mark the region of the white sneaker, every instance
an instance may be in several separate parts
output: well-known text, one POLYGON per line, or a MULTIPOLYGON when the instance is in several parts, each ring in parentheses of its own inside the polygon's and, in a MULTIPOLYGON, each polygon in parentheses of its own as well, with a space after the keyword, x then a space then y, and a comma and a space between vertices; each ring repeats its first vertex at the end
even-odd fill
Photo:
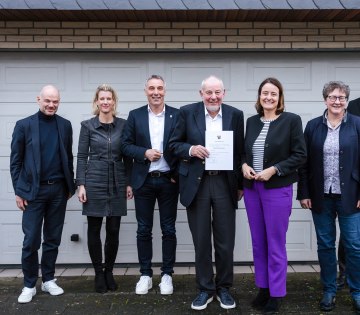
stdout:
POLYGON ((173 294, 173 289, 172 278, 170 275, 166 274, 164 274, 161 279, 161 283, 159 284, 160 290, 161 295, 169 295, 173 294))
POLYGON ((142 295, 148 293, 148 290, 152 288, 152 278, 148 276, 141 276, 139 281, 137 282, 136 287, 136 291, 135 289, 136 294, 142 295))
POLYGON ((52 279, 54 280, 47 281, 43 283, 42 283, 41 287, 42 291, 49 293, 51 295, 55 296, 60 295, 64 293, 64 290, 55 283, 57 279, 52 279))
POLYGON ((24 287, 22 290, 22 292, 18 298, 18 303, 29 303, 36 294, 36 289, 35 287, 33 288, 24 287))

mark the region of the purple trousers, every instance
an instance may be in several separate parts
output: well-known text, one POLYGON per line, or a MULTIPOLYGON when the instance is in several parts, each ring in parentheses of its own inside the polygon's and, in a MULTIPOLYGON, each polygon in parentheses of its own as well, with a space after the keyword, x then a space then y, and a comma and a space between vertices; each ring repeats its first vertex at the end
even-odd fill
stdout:
POLYGON ((253 252, 255 271, 255 284, 261 288, 269 288, 271 297, 284 297, 286 293, 287 260, 286 245, 286 237, 292 206, 292 200, 293 190, 291 185, 285 187, 270 189, 266 189, 263 182, 254 181, 253 188, 245 188, 244 193, 244 200, 245 204, 252 237, 253 252))

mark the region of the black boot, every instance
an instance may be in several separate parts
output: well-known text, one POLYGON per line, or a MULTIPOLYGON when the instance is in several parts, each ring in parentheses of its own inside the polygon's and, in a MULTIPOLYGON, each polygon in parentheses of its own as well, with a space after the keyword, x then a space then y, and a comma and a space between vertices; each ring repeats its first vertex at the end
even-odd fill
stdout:
POLYGON ((105 277, 105 275, 103 271, 99 272, 98 270, 95 275, 95 291, 99 293, 106 293, 107 291, 107 287, 105 277))
POLYGON ((106 225, 106 237, 104 249, 105 259, 105 279, 108 290, 112 291, 116 291, 118 287, 113 276, 113 269, 115 262, 118 250, 119 244, 119 239, 120 217, 111 217, 107 218, 106 225))
POLYGON ((118 287, 117 283, 116 283, 114 278, 113 275, 112 270, 109 270, 105 269, 105 280, 107 288, 108 289, 111 291, 116 291, 118 287))
POLYGON ((269 315, 274 314, 279 311, 282 299, 283 298, 277 297, 270 297, 264 308, 264 314, 269 315))
POLYGON ((251 302, 251 306, 254 308, 259 309, 263 308, 267 303, 270 297, 269 289, 267 288, 260 288, 257 295, 253 301, 251 302))

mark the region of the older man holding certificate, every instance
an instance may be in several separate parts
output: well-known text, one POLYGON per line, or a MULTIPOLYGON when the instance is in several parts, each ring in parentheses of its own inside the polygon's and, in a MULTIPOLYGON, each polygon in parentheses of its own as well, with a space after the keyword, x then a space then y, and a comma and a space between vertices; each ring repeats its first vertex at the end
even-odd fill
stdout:
POLYGON ((179 173, 180 195, 180 200, 187 210, 188 220, 195 248, 195 256, 196 278, 199 293, 192 303, 191 308, 197 310, 205 309, 212 300, 215 294, 222 308, 227 309, 234 308, 236 304, 229 291, 233 283, 233 254, 235 234, 235 211, 238 201, 242 196, 240 164, 244 138, 244 121, 242 111, 228 105, 222 104, 225 93, 223 82, 214 76, 210 76, 202 82, 200 93, 202 102, 191 104, 180 108, 179 119, 173 135, 170 140, 169 146, 180 159, 179 173), (215 281, 213 276, 212 257, 212 235, 214 241, 216 274, 215 281))

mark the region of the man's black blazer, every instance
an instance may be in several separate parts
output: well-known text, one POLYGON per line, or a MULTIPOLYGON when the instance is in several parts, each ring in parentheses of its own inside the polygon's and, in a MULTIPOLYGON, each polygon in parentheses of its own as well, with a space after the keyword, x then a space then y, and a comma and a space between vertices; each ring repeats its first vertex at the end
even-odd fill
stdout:
POLYGON ((354 114, 352 115, 360 116, 360 97, 349 102, 347 109, 349 113, 354 114))
MULTIPOLYGON (((130 111, 126 124, 123 130, 121 145, 121 150, 124 155, 133 158, 133 166, 131 174, 131 185, 133 189, 138 189, 143 185, 148 174, 151 162, 145 158, 145 151, 152 148, 149 129, 148 104, 139 108, 130 111)), ((168 142, 174 130, 178 115, 178 109, 165 105, 165 120, 163 146, 163 155, 170 168, 171 175, 175 178, 177 177, 177 160, 169 149, 168 142)))
MULTIPOLYGON (((199 187, 205 168, 205 161, 198 158, 189 156, 189 150, 192 145, 200 145, 205 146, 205 132, 206 128, 205 115, 205 107, 203 102, 193 103, 180 108, 179 119, 173 135, 170 140, 170 147, 174 152, 176 156, 180 158, 179 172, 180 200, 185 207, 188 207, 194 199, 199 187)), ((223 131, 232 130, 234 133, 234 138, 233 167, 231 171, 226 171, 234 208, 238 208, 238 190, 242 188, 242 175, 240 165, 244 142, 244 123, 243 112, 229 105, 222 104, 222 121, 223 131)))
MULTIPOLYGON (((26 200, 30 201, 36 199, 40 184, 41 162, 39 124, 38 112, 24 119, 17 121, 13 133, 11 145, 10 170, 14 190, 16 195, 26 200)), ((60 153, 63 171, 68 190, 72 196, 75 192, 74 176, 73 167, 72 141, 73 139, 71 122, 55 114, 58 130, 60 153)))

